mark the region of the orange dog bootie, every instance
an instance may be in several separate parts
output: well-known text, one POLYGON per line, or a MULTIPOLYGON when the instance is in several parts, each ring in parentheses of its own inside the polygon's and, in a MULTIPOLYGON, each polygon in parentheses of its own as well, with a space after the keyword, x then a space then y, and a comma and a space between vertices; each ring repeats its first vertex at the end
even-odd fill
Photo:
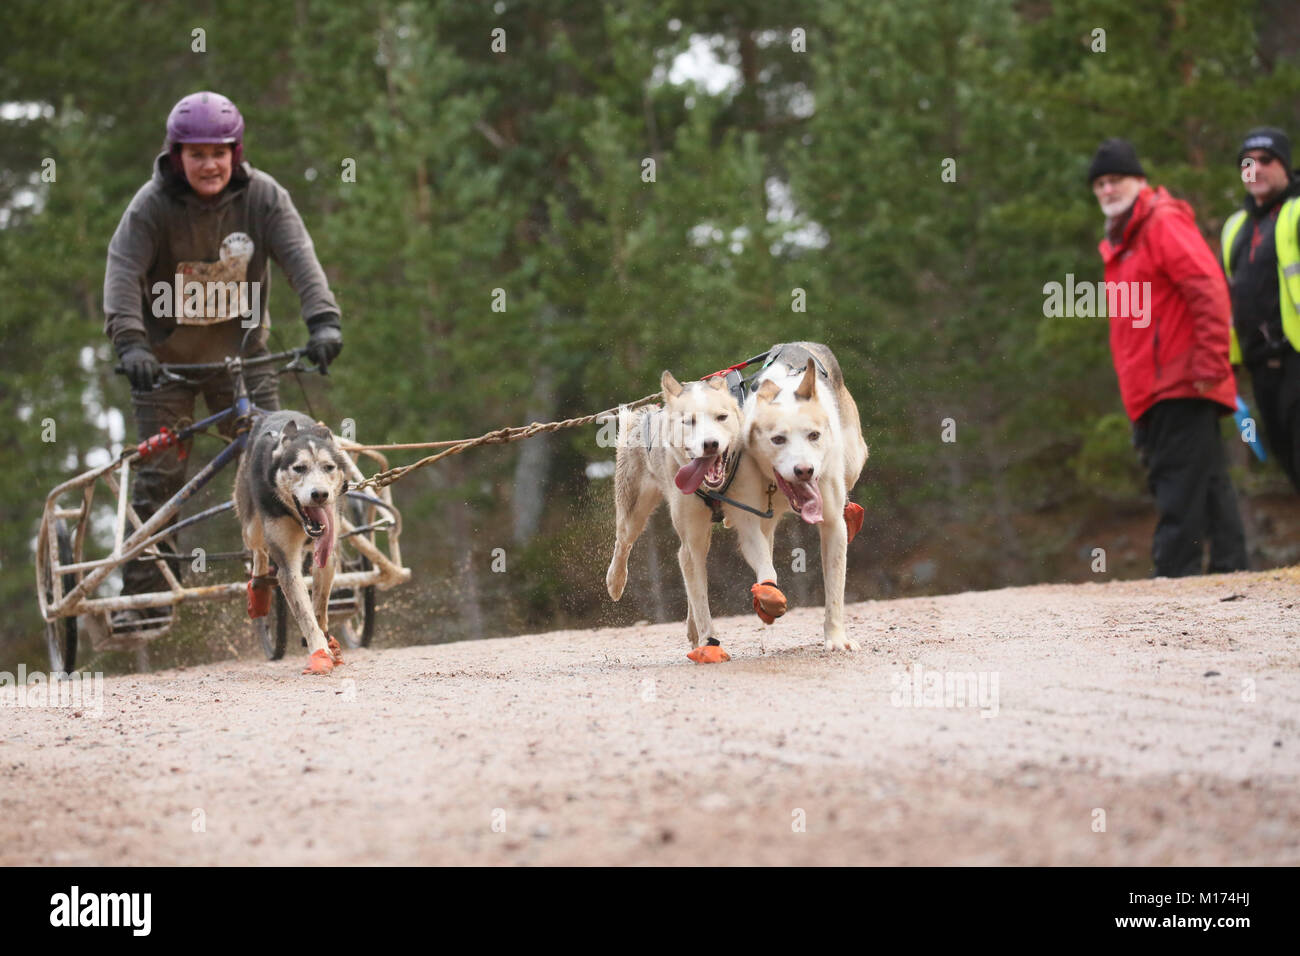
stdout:
POLYGON ((863 525, 865 513, 863 507, 853 502, 849 502, 845 504, 844 513, 844 517, 846 522, 848 533, 848 542, 852 541, 863 525))
POLYGON ((328 675, 336 664, 327 650, 316 650, 309 658, 308 666, 303 670, 302 674, 317 675, 328 675))
POLYGON ((722 649, 720 644, 710 639, 710 643, 696 648, 687 654, 688 658, 698 664, 719 663, 730 660, 729 654, 722 649))
POLYGON ((776 586, 775 582, 770 580, 755 584, 751 588, 754 609, 758 616, 767 624, 772 624, 776 618, 781 616, 787 611, 787 601, 784 595, 776 586))

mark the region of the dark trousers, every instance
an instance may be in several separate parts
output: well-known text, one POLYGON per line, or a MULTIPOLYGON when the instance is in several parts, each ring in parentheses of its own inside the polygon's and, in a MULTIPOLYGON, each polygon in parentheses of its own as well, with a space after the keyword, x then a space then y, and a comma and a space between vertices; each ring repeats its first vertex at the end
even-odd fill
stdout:
POLYGON ((1139 419, 1134 439, 1148 469, 1148 485, 1156 500, 1158 520, 1151 549, 1156 576, 1175 577, 1202 573, 1206 541, 1210 548, 1210 573, 1244 570, 1248 567, 1245 539, 1234 490, 1227 472, 1227 461, 1219 430, 1220 406, 1210 400, 1189 398, 1159 401, 1139 419))
MULTIPOLYGON (((173 430, 193 422, 197 395, 202 392, 208 415, 233 405, 233 385, 224 371, 215 375, 200 388, 192 388, 174 383, 168 383, 151 392, 132 392, 132 402, 138 437, 141 441, 158 433, 163 425, 173 430)), ((144 460, 135 471, 130 501, 142 521, 146 521, 185 484, 188 459, 180 460, 177 448, 171 447, 144 460)), ((135 594, 168 589, 165 579, 154 561, 133 560, 123 566, 123 594, 135 594)), ((254 405, 267 410, 279 410, 278 377, 274 366, 262 366, 245 372, 245 383, 254 405)), ((174 537, 160 541, 159 550, 171 554, 177 553, 174 537)), ((218 430, 227 437, 233 436, 233 422, 227 419, 218 430)), ((172 560, 169 565, 179 575, 185 562, 172 560)))
POLYGON ((1300 491, 1300 354, 1289 348, 1286 354, 1268 363, 1259 363, 1250 367, 1255 403, 1255 412, 1270 451, 1296 488, 1300 491))

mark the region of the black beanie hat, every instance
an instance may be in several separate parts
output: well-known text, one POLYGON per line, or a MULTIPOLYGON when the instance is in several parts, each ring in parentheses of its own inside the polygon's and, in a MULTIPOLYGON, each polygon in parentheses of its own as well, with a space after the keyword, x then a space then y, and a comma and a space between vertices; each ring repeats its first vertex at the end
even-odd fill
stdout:
POLYGON ((1252 150, 1261 149, 1271 153, 1282 162, 1286 170, 1291 171, 1291 145, 1289 139, 1282 130, 1272 127, 1257 127, 1248 132, 1239 150, 1238 157, 1239 166, 1246 152, 1252 150))
POLYGON ((1145 173, 1138 159, 1135 147, 1129 141, 1119 138, 1113 138, 1105 141, 1100 145, 1090 164, 1088 172, 1088 181, 1090 185, 1100 176, 1111 174, 1134 176, 1145 178, 1145 173))

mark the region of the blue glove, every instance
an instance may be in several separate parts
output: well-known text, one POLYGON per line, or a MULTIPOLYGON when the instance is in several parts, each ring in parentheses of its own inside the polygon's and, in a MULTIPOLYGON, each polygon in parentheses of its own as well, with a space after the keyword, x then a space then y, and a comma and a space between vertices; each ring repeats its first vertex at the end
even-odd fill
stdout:
POLYGON ((1263 462, 1267 460, 1265 451, 1258 435, 1258 429, 1256 421, 1255 437, 1247 441, 1245 437, 1247 420, 1252 418, 1248 407, 1239 394, 1236 398, 1236 411, 1233 416, 1237 426, 1243 437, 1259 461, 1263 462))

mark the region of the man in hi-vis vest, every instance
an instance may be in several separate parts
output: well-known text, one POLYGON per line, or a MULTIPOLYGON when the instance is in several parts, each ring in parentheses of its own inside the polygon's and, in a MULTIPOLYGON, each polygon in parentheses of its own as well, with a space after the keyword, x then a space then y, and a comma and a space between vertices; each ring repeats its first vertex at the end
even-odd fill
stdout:
POLYGON ((1231 291, 1233 325, 1230 355, 1233 365, 1244 365, 1250 373, 1258 416, 1267 443, 1295 487, 1300 491, 1300 352, 1300 202, 1300 179, 1291 172, 1291 144, 1282 130, 1262 126, 1249 131, 1237 155, 1248 194, 1243 207, 1228 218, 1222 232, 1222 256, 1231 291))

